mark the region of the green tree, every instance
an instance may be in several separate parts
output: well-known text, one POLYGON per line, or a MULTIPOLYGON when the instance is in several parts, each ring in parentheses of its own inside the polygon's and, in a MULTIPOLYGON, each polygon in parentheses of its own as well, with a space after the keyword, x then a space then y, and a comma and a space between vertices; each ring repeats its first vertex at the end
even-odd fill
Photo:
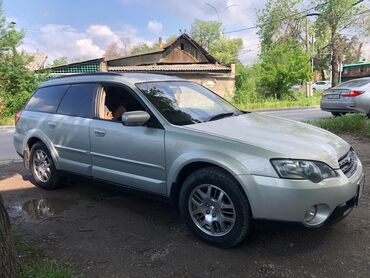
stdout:
POLYGON ((303 31, 303 19, 299 9, 302 3, 302 0, 268 0, 264 8, 258 11, 257 16, 258 29, 257 34, 259 35, 261 44, 261 52, 268 51, 279 42, 292 41, 303 44, 304 40, 303 31))
POLYGON ((243 47, 243 41, 239 38, 235 38, 231 39, 223 35, 222 34, 222 27, 220 22, 212 21, 204 21, 196 19, 192 25, 191 35, 193 39, 208 51, 214 57, 221 63, 224 64, 238 63, 239 61, 238 57, 243 47))
POLYGON ((210 50, 211 46, 216 42, 218 42, 221 37, 222 33, 222 26, 220 22, 214 21, 205 21, 197 19, 195 19, 191 27, 191 35, 194 40, 207 50, 210 50))
POLYGON ((212 56, 216 58, 220 63, 225 64, 239 63, 239 61, 238 57, 240 52, 243 47, 243 43, 242 39, 238 38, 230 39, 223 36, 217 41, 211 45, 209 51, 212 56))
POLYGON ((160 49, 159 44, 160 43, 154 43, 151 45, 146 44, 148 43, 143 43, 133 46, 132 51, 131 49, 131 54, 139 54, 148 52, 158 50, 160 49))
POLYGON ((52 67, 56 66, 60 66, 68 64, 68 58, 64 56, 61 57, 53 60, 50 66, 52 67))
POLYGON ((12 115, 20 110, 32 92, 37 86, 40 80, 40 78, 33 72, 27 69, 27 65, 33 58, 25 53, 17 51, 17 47, 21 45, 25 32, 26 31, 17 31, 13 25, 7 23, 2 10, 2 3, 0 0, 0 115, 12 115))
POLYGON ((304 50, 302 46, 292 41, 288 41, 286 42, 277 44, 268 51, 262 52, 260 56, 260 69, 262 72, 258 87, 260 90, 262 95, 270 97, 271 96, 280 99, 285 96, 289 95, 291 86, 297 83, 300 83, 309 80, 311 76, 310 64, 307 62, 309 58, 308 54, 304 50))
POLYGON ((255 64, 250 66, 246 66, 240 63, 236 65, 236 83, 235 81, 236 90, 235 94, 234 101, 239 104, 245 104, 261 100, 261 96, 258 92, 257 85, 260 75, 259 74, 260 70, 259 69, 259 64, 255 64))
POLYGON ((332 73, 332 82, 334 86, 338 83, 339 71, 339 67, 343 59, 343 37, 341 33, 343 30, 356 26, 358 28, 360 27, 356 23, 358 16, 363 14, 365 10, 365 6, 361 4, 362 0, 318 0, 317 10, 319 14, 316 23, 317 34, 322 37, 326 37, 331 53, 331 61, 330 61, 332 73))

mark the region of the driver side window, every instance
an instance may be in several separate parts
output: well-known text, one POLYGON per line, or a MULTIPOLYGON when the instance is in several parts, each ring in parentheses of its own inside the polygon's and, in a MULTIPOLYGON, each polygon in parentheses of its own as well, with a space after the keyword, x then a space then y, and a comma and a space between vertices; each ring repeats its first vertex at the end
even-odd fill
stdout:
POLYGON ((132 94, 128 90, 124 88, 119 86, 109 85, 101 85, 99 89, 99 108, 98 114, 100 119, 115 121, 121 121, 121 117, 125 112, 136 111, 140 110, 143 111, 147 111, 132 94))

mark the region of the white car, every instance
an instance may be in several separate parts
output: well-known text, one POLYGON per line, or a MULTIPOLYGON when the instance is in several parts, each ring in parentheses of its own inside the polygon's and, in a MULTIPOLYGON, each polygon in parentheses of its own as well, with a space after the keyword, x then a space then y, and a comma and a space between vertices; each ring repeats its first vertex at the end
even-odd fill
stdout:
POLYGON ((314 90, 318 90, 322 91, 330 88, 331 86, 331 82, 329 81, 320 81, 313 83, 312 88, 314 90))

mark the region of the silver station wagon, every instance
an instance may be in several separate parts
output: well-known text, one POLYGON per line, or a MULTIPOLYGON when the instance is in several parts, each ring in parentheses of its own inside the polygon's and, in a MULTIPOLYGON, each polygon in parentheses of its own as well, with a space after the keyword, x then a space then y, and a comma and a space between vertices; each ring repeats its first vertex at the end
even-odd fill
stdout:
POLYGON ((299 122, 239 110, 217 95, 198 84, 170 76, 150 74, 135 74, 101 73, 55 78, 43 83, 37 90, 22 111, 18 113, 14 141, 15 149, 23 158, 25 167, 31 171, 37 186, 49 190, 58 188, 69 173, 77 174, 111 183, 124 188, 157 196, 169 201, 177 207, 189 228, 204 241, 225 248, 233 247, 242 241, 255 224, 267 222, 290 223, 312 228, 335 222, 347 215, 358 202, 364 187, 363 166, 349 144, 330 132, 299 122))

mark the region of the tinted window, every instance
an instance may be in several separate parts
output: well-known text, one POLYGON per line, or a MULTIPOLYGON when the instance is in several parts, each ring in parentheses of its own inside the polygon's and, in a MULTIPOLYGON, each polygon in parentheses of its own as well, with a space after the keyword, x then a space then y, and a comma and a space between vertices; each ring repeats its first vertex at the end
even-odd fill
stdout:
POLYGON ((366 85, 370 83, 370 79, 357 79, 355 80, 351 80, 343 83, 336 87, 339 87, 337 88, 352 87, 361 87, 366 85))
POLYGON ((28 103, 25 108, 27 110, 45 112, 52 112, 50 113, 56 112, 58 106, 62 98, 69 86, 70 85, 63 85, 61 86, 56 86, 41 88, 37 90, 28 103))
POLYGON ((57 113, 73 116, 86 117, 92 117, 93 113, 93 102, 97 85, 95 84, 79 84, 77 85, 73 85, 70 87, 60 103, 57 113))

